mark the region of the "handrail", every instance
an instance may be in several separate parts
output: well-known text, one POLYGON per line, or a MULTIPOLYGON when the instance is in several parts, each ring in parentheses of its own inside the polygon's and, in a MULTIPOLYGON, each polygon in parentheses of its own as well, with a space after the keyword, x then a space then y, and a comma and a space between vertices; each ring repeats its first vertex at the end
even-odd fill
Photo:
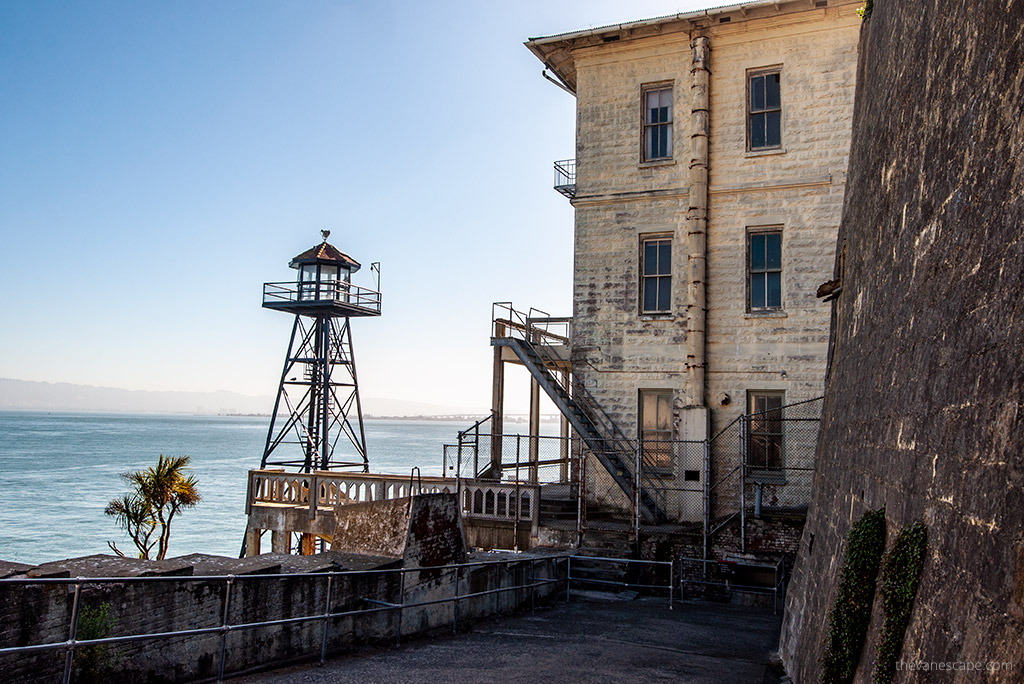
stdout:
POLYGON ((320 280, 318 281, 306 281, 268 282, 264 283, 263 300, 264 305, 270 304, 307 303, 311 304, 333 302, 372 310, 379 313, 381 304, 381 292, 339 280, 320 280))
MULTIPOLYGON (((398 610, 400 617, 404 609, 449 603, 457 604, 467 599, 510 591, 530 590, 532 606, 534 591, 539 587, 554 583, 560 585, 557 568, 562 560, 565 564, 566 588, 568 592, 570 553, 549 556, 477 561, 432 567, 387 568, 368 570, 347 570, 307 573, 141 576, 122 577, 0 578, 0 589, 6 585, 74 585, 74 601, 77 606, 83 585, 165 582, 223 582, 226 588, 220 626, 154 632, 90 639, 76 639, 77 613, 73 611, 69 627, 69 638, 64 641, 0 648, 0 655, 59 650, 66 650, 66 661, 62 681, 66 684, 70 681, 72 659, 76 648, 160 639, 221 634, 221 643, 217 682, 224 680, 226 655, 225 642, 228 633, 264 627, 319 621, 324 623, 320 653, 320 664, 326 659, 329 623, 334 618, 398 610), (326 578, 326 611, 294 617, 239 623, 230 623, 228 598, 233 584, 246 580, 313 579, 326 578), (382 575, 399 574, 403 579, 398 603, 390 603, 363 596, 358 601, 382 607, 332 612, 330 605, 331 589, 335 579, 350 576, 382 575), (459 586, 465 569, 493 565, 503 566, 507 574, 511 563, 528 563, 530 570, 526 583, 462 594, 459 586), (454 596, 405 602, 405 574, 424 571, 455 572, 454 596), (536 563, 552 563, 552 578, 543 578, 534 576, 536 563)), ((452 612, 453 629, 457 631, 458 609, 452 612)), ((401 616, 396 635, 396 644, 401 642, 401 616)))

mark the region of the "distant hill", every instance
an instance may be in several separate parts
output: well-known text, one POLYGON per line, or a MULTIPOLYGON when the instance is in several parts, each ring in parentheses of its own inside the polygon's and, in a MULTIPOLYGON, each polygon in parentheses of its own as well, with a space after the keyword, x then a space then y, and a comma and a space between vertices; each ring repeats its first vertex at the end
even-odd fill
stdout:
MULTIPOLYGON (((228 391, 194 392, 133 390, 66 383, 53 383, 0 378, 0 410, 74 411, 107 412, 212 414, 269 414, 273 406, 273 396, 252 396, 228 391)), ((363 398, 363 412, 381 416, 428 416, 462 414, 486 414, 486 410, 463 407, 443 406, 420 402, 391 399, 363 398)))

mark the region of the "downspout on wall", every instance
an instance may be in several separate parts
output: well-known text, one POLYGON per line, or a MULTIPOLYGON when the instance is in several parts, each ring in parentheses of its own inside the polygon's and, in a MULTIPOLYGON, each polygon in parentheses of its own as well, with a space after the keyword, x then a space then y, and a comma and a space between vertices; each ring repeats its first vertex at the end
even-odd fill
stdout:
POLYGON ((706 238, 708 214, 708 179, 709 157, 708 143, 709 123, 709 39, 705 36, 697 36, 691 40, 692 53, 691 72, 691 158, 689 168, 689 206, 687 215, 688 291, 687 369, 689 377, 686 387, 687 405, 691 407, 705 407, 705 386, 706 268, 706 238))

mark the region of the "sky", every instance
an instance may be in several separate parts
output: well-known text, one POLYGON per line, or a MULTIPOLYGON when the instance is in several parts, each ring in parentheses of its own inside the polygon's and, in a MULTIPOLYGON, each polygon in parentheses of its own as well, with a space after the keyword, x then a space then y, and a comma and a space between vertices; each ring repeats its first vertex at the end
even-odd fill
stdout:
MULTIPOLYGON (((572 314, 572 206, 552 189, 552 161, 574 156, 575 99, 541 77, 542 65, 521 43, 532 37, 697 9, 710 3, 681 1, 451 2, 243 1, 156 3, 152 2, 0 2, 0 274, 0 377, 162 391, 232 391, 253 395, 274 394, 290 331, 288 314, 261 309, 262 282, 292 280, 289 259, 319 242, 321 229, 331 229, 330 242, 365 265, 353 282, 372 287, 369 263, 381 262, 382 317, 355 320, 353 332, 362 395, 484 411, 490 404, 491 349, 488 344, 492 301, 513 301, 518 308, 536 307, 555 315, 572 314)), ((527 380, 513 374, 507 410, 524 412, 527 380)))

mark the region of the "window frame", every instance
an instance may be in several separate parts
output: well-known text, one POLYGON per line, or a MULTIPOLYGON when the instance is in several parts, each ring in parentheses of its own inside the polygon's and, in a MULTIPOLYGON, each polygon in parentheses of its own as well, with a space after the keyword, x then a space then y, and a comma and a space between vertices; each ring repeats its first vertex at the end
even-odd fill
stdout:
POLYGON ((783 149, 783 112, 781 92, 782 88, 782 65, 746 70, 745 76, 745 112, 746 152, 757 152, 783 149), (777 111, 779 114, 779 143, 770 145, 754 146, 752 139, 752 117, 757 114, 765 114, 777 111), (776 73, 779 77, 779 100, 778 107, 768 107, 766 101, 764 108, 754 111, 753 105, 752 80, 759 77, 768 76, 776 73))
MULTIPOLYGON (((665 233, 642 235, 639 238, 638 269, 639 278, 638 299, 638 307, 639 315, 663 317, 672 315, 673 309, 672 273, 673 269, 673 235, 665 233), (666 242, 669 256, 667 273, 658 272, 651 274, 646 274, 646 244, 655 242, 659 243, 666 242), (665 278, 668 282, 668 298, 667 307, 663 309, 646 309, 646 296, 647 280, 653 280, 657 283, 655 287, 660 289, 660 280, 665 278)), ((663 247, 659 244, 658 251, 659 263, 656 268, 660 267, 660 254, 663 247)), ((658 294, 656 289, 655 301, 657 307, 658 294)))
POLYGON ((673 390, 666 388, 643 388, 638 390, 637 432, 641 448, 641 464, 644 469, 666 472, 672 471, 674 464, 672 443, 674 439, 673 402, 673 390), (645 398, 649 396, 656 397, 656 406, 658 397, 666 399, 667 421, 667 429, 660 429, 656 427, 649 429, 645 428, 645 421, 646 415, 644 409, 645 398), (655 438, 649 439, 645 436, 649 433, 658 433, 665 437, 661 439, 655 438), (648 442, 656 443, 652 454, 649 458, 648 442))
POLYGON ((783 410, 786 404, 785 390, 761 389, 747 389, 747 417, 748 422, 746 451, 745 455, 747 468, 756 473, 782 474, 786 466, 785 424, 783 410), (777 408, 767 408, 756 411, 756 401, 760 398, 778 399, 779 404, 777 408), (760 438, 765 438, 765 443, 763 463, 754 463, 754 456, 760 438), (766 416, 762 419, 765 425, 764 429, 756 430, 757 422, 755 415, 777 411, 779 415, 776 420, 766 416), (772 463, 769 445, 774 444, 777 455, 777 463, 772 463), (772 422, 777 422, 777 429, 772 430, 772 422))
POLYGON ((640 98, 640 164, 656 164, 673 162, 675 147, 674 142, 675 98, 675 85, 674 80, 642 84, 640 98), (647 123, 647 99, 648 93, 656 92, 669 90, 671 105, 668 122, 647 123), (648 130, 655 127, 668 127, 667 137, 669 152, 668 156, 656 157, 649 157, 647 153, 647 140, 648 130))
POLYGON ((784 251, 783 226, 779 225, 767 226, 748 227, 745 243, 745 255, 746 305, 745 309, 747 313, 772 312, 783 311, 785 303, 784 278, 784 251), (755 271, 753 267, 752 250, 752 239, 756 236, 777 234, 779 238, 779 263, 778 268, 768 268, 766 255, 764 268, 755 271), (755 276, 766 276, 771 273, 779 273, 779 302, 777 306, 768 306, 768 296, 767 277, 765 277, 765 306, 753 306, 753 282, 755 276))

